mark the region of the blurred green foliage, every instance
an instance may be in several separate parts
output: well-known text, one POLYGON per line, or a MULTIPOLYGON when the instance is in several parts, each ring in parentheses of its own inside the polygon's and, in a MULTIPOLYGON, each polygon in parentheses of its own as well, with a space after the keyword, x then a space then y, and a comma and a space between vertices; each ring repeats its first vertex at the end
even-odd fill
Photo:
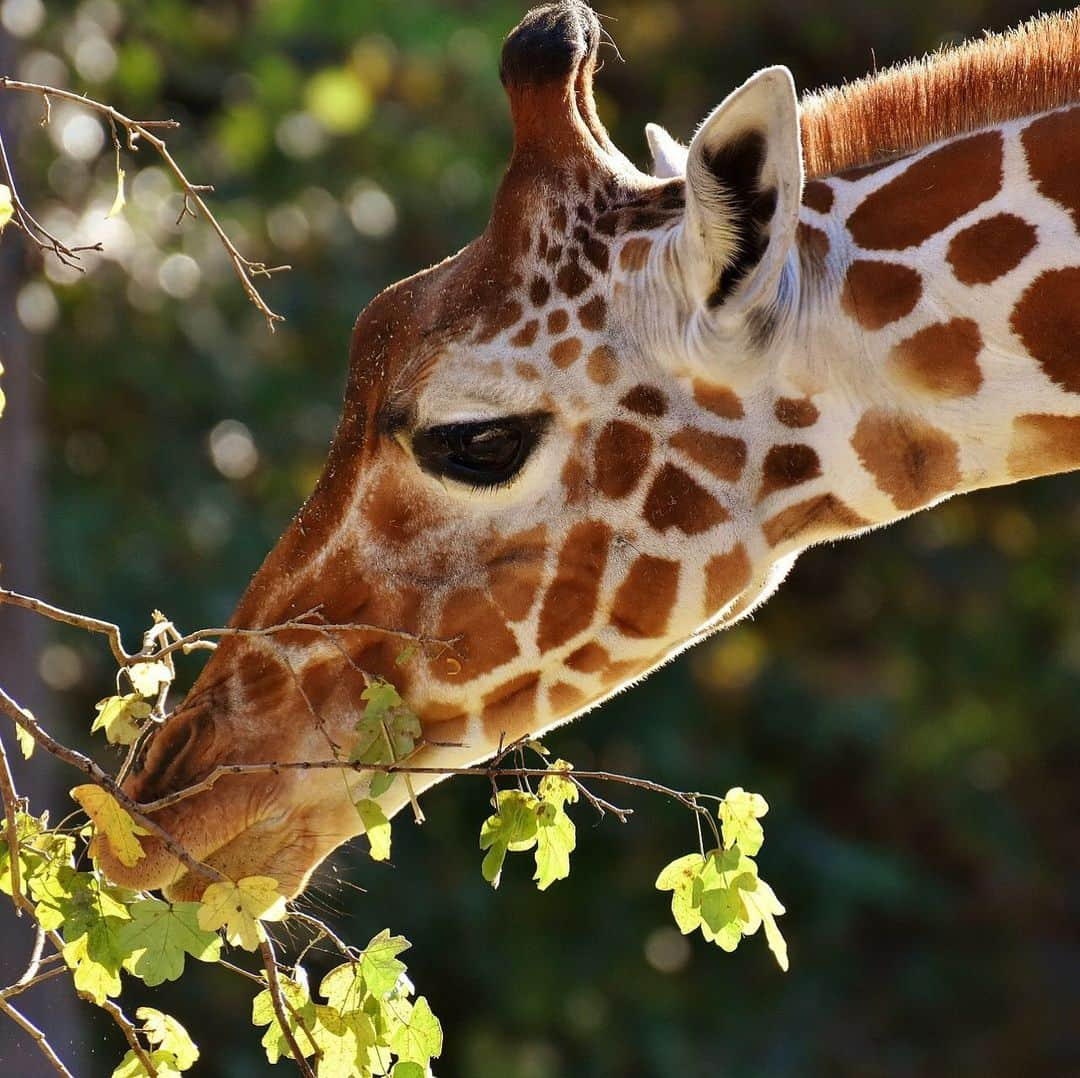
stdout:
MULTIPOLYGON (((766 794, 773 809, 764 869, 785 901, 793 972, 782 977, 763 947, 726 955, 676 935, 654 875, 688 840, 686 811, 630 791, 631 824, 580 825, 573 876, 542 895, 516 873, 494 895, 476 872, 475 829, 487 810, 485 783, 448 783, 425 797, 426 827, 396 829, 393 869, 348 852, 323 871, 308 900, 355 940, 386 924, 415 941, 412 971, 449 1034, 439 1074, 472 1078, 680 1075, 764 1078, 1080 1074, 1080 573, 1080 502, 1074 477, 1061 477, 952 502, 884 533, 807 553, 779 594, 758 616, 700 648, 548 742, 576 764, 645 774, 685 789, 722 790, 735 781, 766 794)), ((509 122, 496 71, 499 41, 524 10, 518 3, 339 0, 89 0, 76 4, 4 0, 3 24, 20 37, 16 75, 85 90, 140 118, 176 117, 184 126, 168 140, 192 181, 214 183, 213 205, 246 254, 294 267, 264 286, 269 303, 289 319, 272 337, 242 294, 212 234, 198 221, 174 226, 181 199, 151 154, 125 155, 129 201, 124 216, 105 222, 116 179, 106 131, 57 104, 48 130, 29 101, 16 160, 24 194, 65 239, 105 242, 84 276, 32 264, 18 299, 21 320, 40 337, 45 385, 48 599, 141 629, 156 606, 186 628, 219 623, 316 478, 336 419, 352 320, 379 288, 455 250, 480 230, 509 148, 509 122)), ((602 7, 625 62, 605 48, 599 108, 621 147, 644 160, 643 123, 657 119, 682 138, 737 83, 763 63, 788 63, 801 87, 836 81, 1032 13, 1009 0, 782 3, 775 0, 611 0, 602 7)), ((175 995, 158 989, 146 999, 177 1015, 206 1047, 199 1075, 262 1075, 266 1068, 235 983, 199 968, 175 995)), ((85 729, 110 667, 97 643, 66 632, 49 645, 40 664, 74 730, 85 729)), ((114 1032, 93 1027, 102 1067, 120 1055, 114 1032)))

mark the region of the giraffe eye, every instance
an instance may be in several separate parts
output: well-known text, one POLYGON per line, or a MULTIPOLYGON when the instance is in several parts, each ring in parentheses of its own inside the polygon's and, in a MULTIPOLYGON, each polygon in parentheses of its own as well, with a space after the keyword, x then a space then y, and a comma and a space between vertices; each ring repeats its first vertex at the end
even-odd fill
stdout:
POLYGON ((427 428, 416 433, 412 442, 414 456, 422 469, 431 474, 460 481, 479 488, 496 486, 507 482, 519 472, 538 443, 551 418, 543 412, 527 415, 472 422, 454 423, 427 428))

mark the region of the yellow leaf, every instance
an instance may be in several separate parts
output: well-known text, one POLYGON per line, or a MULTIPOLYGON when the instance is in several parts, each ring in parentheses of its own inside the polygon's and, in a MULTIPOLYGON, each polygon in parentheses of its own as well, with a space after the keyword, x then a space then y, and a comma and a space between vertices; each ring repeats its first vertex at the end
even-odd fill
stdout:
POLYGON ((124 188, 125 169, 117 167, 117 189, 113 204, 106 215, 106 219, 114 217, 120 214, 123 210, 126 204, 126 200, 124 188))
POLYGON ((106 843, 118 860, 127 867, 133 866, 146 855, 136 836, 151 833, 134 821, 128 813, 109 792, 93 784, 84 784, 74 788, 69 792, 90 818, 94 826, 94 837, 90 843, 89 852, 92 857, 99 856, 102 842, 106 843))
POLYGON ((127 668, 128 675, 135 690, 144 697, 156 696, 162 683, 171 683, 172 675, 166 663, 161 661, 146 662, 137 663, 127 668))
POLYGON ((258 949, 260 942, 265 936, 259 921, 281 921, 286 915, 286 899, 278 893, 276 879, 263 876, 245 877, 238 882, 227 881, 211 884, 204 893, 198 915, 199 926, 208 932, 224 927, 226 940, 230 943, 252 951, 258 949))
POLYGON ((14 212, 10 188, 6 185, 0 184, 0 232, 2 232, 5 226, 9 223, 13 216, 14 212))
MULTIPOLYGON (((29 760, 33 753, 36 743, 31 735, 22 726, 16 726, 16 738, 24 759, 29 760)), ((0 394, 0 405, 2 405, 2 394, 0 394)))

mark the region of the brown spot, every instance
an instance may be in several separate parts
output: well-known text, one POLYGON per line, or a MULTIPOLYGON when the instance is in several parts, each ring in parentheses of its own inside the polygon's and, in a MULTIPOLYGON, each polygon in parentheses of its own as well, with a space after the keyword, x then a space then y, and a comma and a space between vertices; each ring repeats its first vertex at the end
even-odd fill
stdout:
POLYGON ((539 380, 540 376, 539 372, 533 364, 522 362, 515 363, 515 370, 519 377, 527 381, 534 381, 539 380))
POLYGON ((791 488, 820 476, 822 473, 818 456, 813 448, 804 444, 773 445, 766 454, 762 469, 763 481, 757 497, 759 501, 778 490, 791 488))
POLYGON ((1013 477, 1020 479, 1069 471, 1080 467, 1080 417, 1038 414, 1026 414, 1016 418, 1013 423, 1013 438, 1008 458, 1008 468, 1013 477))
POLYGON ((802 203, 811 209, 823 214, 827 213, 831 210, 834 200, 834 192, 828 184, 820 180, 810 180, 804 187, 802 203))
POLYGON ((502 614, 491 598, 480 589, 465 589, 451 594, 445 601, 441 620, 436 635, 443 640, 456 640, 453 646, 431 662, 431 666, 436 677, 451 681, 469 681, 489 672, 518 656, 517 643, 502 614))
POLYGON ((486 317, 475 339, 480 343, 485 343, 491 340, 499 333, 509 328, 518 322, 522 314, 522 305, 515 300, 509 300, 502 303, 486 317))
POLYGON ((556 265, 561 260, 564 245, 553 243, 549 248, 545 257, 547 262, 552 265, 556 265))
POLYGON ((709 617, 721 609, 750 584, 751 574, 751 565, 746 549, 742 543, 737 543, 730 551, 725 554, 712 557, 705 566, 705 617, 709 617))
POLYGON ((680 568, 679 563, 642 554, 634 562, 615 595, 610 617, 611 622, 625 636, 635 638, 650 638, 662 635, 666 629, 671 611, 676 601, 680 568))
POLYGON ((652 436, 635 424, 619 420, 612 420, 607 423, 597 440, 594 457, 595 486, 606 497, 616 499, 624 497, 635 489, 648 466, 652 447, 652 436))
POLYGON ((982 347, 982 339, 977 324, 971 319, 955 318, 947 322, 933 324, 900 342, 891 350, 890 361, 904 381, 910 386, 940 397, 961 397, 973 395, 982 384, 983 378, 977 359, 982 347))
POLYGON ((798 539, 808 544, 812 542, 839 535, 870 524, 833 494, 822 494, 795 504, 779 512, 764 522, 763 531, 769 544, 774 547, 787 540, 798 539))
POLYGON ((921 244, 959 218, 996 195, 1001 187, 1003 172, 1003 139, 1000 131, 988 131, 954 140, 916 160, 898 175, 867 196, 847 219, 847 227, 853 238, 863 249, 884 250, 901 250, 921 244))
POLYGON ((488 587, 492 598, 504 616, 511 622, 522 620, 530 612, 541 582, 547 546, 546 525, 539 526, 511 536, 497 545, 487 559, 488 587))
POLYGON ((708 411, 722 418, 731 419, 739 419, 744 417, 744 411, 741 402, 738 397, 730 388, 717 386, 699 380, 694 382, 694 401, 708 411))
POLYGON ((587 196, 591 189, 589 169, 583 164, 579 164, 575 170, 575 179, 578 186, 587 196))
POLYGON ((556 284, 560 291, 568 297, 573 298, 581 294, 589 285, 591 278, 581 267, 577 261, 570 261, 560 269, 556 277, 556 284))
POLYGON ((565 682, 557 682, 548 689, 548 701, 554 717, 562 717, 576 710, 586 702, 587 698, 586 694, 575 686, 565 682))
POLYGON ((705 468, 718 478, 730 482, 738 481, 748 456, 745 441, 735 437, 716 434, 692 427, 677 432, 670 437, 669 444, 679 450, 696 463, 705 468))
POLYGON ((536 339, 539 327, 539 322, 535 319, 531 319, 511 338, 510 343, 516 347, 527 347, 532 345, 536 339))
POLYGON ((835 178, 841 179, 847 182, 856 182, 885 168, 894 163, 893 157, 880 160, 857 166, 848 168, 838 173, 835 178))
POLYGON ((919 418, 877 408, 867 411, 860 420, 850 441, 864 467, 873 477, 878 488, 889 496, 898 509, 911 510, 927 504, 942 494, 955 489, 961 478, 958 465, 958 446, 949 435, 919 418))
POLYGON ((607 212, 598 217, 595 226, 598 231, 609 236, 615 236, 619 222, 619 214, 612 212, 607 212))
POLYGON ((505 733, 507 741, 526 731, 535 717, 537 691, 539 683, 539 673, 534 671, 525 673, 513 678, 484 695, 481 719, 485 735, 494 745, 505 733))
POLYGON ((613 350, 607 345, 601 345, 592 350, 588 358, 587 365, 588 377, 595 383, 601 385, 608 385, 615 379, 617 372, 617 362, 613 350))
POLYGON ((537 276, 533 281, 530 287, 530 300, 534 306, 540 307, 547 303, 551 293, 551 289, 549 281, 545 278, 541 276, 537 276))
POLYGON ((803 222, 799 222, 797 229, 796 241, 804 268, 813 269, 820 267, 825 261, 830 249, 830 241, 828 235, 822 230, 803 222))
POLYGON ((1010 317, 1010 326, 1021 340, 1029 353, 1038 361, 1049 378, 1069 392, 1080 393, 1080 266, 1044 271, 1032 282, 1020 297, 1010 317))
POLYGON ((565 234, 567 228, 568 220, 566 210, 564 206, 558 205, 555 209, 552 217, 553 225, 556 231, 561 234, 565 234))
POLYGON ((727 510, 686 472, 667 462, 661 468, 654 479, 647 495, 643 509, 644 518, 652 527, 662 533, 673 526, 687 535, 699 534, 730 518, 727 510))
POLYGON ((1051 113, 1034 121, 1023 132, 1021 137, 1032 178, 1041 194, 1063 206, 1072 217, 1076 230, 1080 229, 1080 108, 1075 108, 1051 113))
POLYGON ((550 349, 549 354, 552 361, 558 369, 565 369, 572 365, 580 355, 582 350, 582 341, 576 337, 569 337, 558 342, 550 349))
POLYGON ((596 296, 581 307, 578 313, 578 318, 582 327, 587 330, 601 330, 606 322, 606 302, 602 297, 596 296))
POLYGON ((667 400, 665 395, 661 390, 654 386, 646 384, 638 384, 629 390, 620 401, 621 405, 629 410, 641 415, 651 417, 658 417, 664 415, 667 409, 667 400))
POLYGON ((1036 247, 1037 233, 1035 227, 1013 214, 1001 213, 985 219, 957 233, 949 243, 946 257, 960 283, 970 285, 990 283, 1014 269, 1036 247))
POLYGON ((546 591, 539 618, 536 647, 543 653, 564 644, 590 625, 596 610, 601 579, 605 570, 612 532, 604 522, 586 521, 575 525, 568 535, 560 553, 554 578, 546 591))
POLYGON ((376 534, 390 543, 399 544, 406 543, 435 524, 435 516, 428 508, 425 499, 403 482, 400 472, 395 469, 389 469, 364 502, 364 518, 376 534))
POLYGON ((791 428, 806 428, 816 423, 819 417, 819 411, 812 401, 807 398, 798 399, 794 398, 778 398, 774 405, 774 413, 777 419, 784 425, 791 428))
POLYGON ((538 257, 545 258, 548 248, 549 241, 546 233, 541 230, 538 237, 537 252, 538 257))
POLYGON ((586 499, 589 493, 589 486, 588 471, 578 452, 573 451, 566 460, 561 471, 560 479, 566 493, 566 504, 572 506, 578 504, 586 499))
POLYGON ((569 314, 566 309, 560 308, 549 313, 547 320, 547 330, 550 335, 555 336, 562 334, 567 328, 569 324, 569 314))
POLYGON ((609 666, 611 662, 608 652, 600 645, 595 642, 588 642, 570 654, 565 660, 565 665, 576 671, 589 674, 599 672, 609 666))
POLYGON ((630 239, 624 243, 620 251, 619 258, 620 267, 624 270, 631 272, 639 271, 646 265, 653 241, 643 236, 630 239))
POLYGON ((856 260, 849 266, 841 298, 841 304, 846 313, 865 329, 876 330, 909 314, 917 304, 922 290, 921 276, 914 269, 897 263, 863 260, 856 260))
POLYGON ((531 235, 529 229, 526 227, 522 229, 521 238, 521 248, 522 254, 528 254, 531 247, 531 235))
POLYGON ((585 258, 601 272, 606 273, 609 268, 609 250, 607 244, 595 237, 591 236, 583 242, 582 247, 585 258))

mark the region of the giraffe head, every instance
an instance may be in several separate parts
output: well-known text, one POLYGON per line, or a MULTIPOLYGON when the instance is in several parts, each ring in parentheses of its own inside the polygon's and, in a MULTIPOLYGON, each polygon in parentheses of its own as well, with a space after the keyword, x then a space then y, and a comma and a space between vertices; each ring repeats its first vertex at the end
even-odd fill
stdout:
MULTIPOLYGON (((259 571, 232 617, 236 628, 264 628, 311 615, 330 625, 368 626, 320 632, 292 630, 222 641, 188 698, 150 742, 126 788, 144 802, 190 785, 222 763, 329 760, 350 750, 367 676, 391 679, 423 721, 418 763, 461 765, 488 756, 498 744, 573 717, 749 606, 775 576, 781 547, 762 556, 751 542, 762 498, 818 461, 789 453, 771 473, 746 467, 776 430, 813 422, 810 401, 789 400, 785 417, 769 397, 769 429, 749 430, 744 402, 769 382, 768 343, 797 313, 797 229, 802 177, 797 104, 790 75, 780 67, 759 73, 708 116, 686 152, 653 129, 659 177, 642 174, 615 148, 597 117, 591 90, 601 29, 588 6, 568 0, 533 10, 505 41, 500 69, 514 121, 514 151, 484 234, 457 255, 382 292, 361 314, 354 329, 343 417, 317 488, 259 571)), ((367 779, 329 770, 231 778, 157 816, 191 852, 233 878, 263 872, 295 894, 327 852, 362 829, 353 806, 367 779)), ((147 856, 132 868, 106 863, 117 881, 187 897, 200 888, 153 839, 146 839, 147 856)))

